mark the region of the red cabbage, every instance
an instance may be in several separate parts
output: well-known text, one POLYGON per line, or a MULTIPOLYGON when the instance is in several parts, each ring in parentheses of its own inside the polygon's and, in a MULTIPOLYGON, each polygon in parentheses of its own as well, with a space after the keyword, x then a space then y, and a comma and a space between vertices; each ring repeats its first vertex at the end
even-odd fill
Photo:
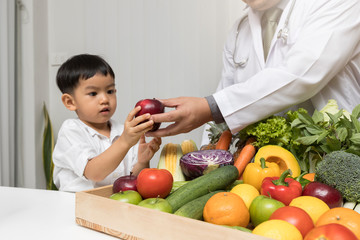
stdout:
POLYGON ((190 152, 182 156, 180 160, 180 166, 182 171, 186 178, 190 180, 196 178, 205 174, 217 168, 228 165, 233 165, 234 161, 233 156, 229 151, 223 150, 201 150, 199 151, 190 152))

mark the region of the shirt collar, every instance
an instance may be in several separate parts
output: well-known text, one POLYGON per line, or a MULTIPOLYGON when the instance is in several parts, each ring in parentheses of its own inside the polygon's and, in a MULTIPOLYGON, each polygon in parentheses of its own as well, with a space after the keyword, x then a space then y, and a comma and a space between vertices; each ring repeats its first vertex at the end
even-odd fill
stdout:
MULTIPOLYGON (((114 127, 113 128, 114 123, 113 120, 110 119, 109 122, 111 128, 110 133, 110 139, 111 141, 116 137, 121 135, 121 132, 117 130, 119 129, 114 127)), ((100 134, 100 133, 89 126, 87 125, 79 119, 79 120, 81 123, 89 133, 92 137, 96 136, 96 135, 101 137, 105 137, 104 135, 100 134)))

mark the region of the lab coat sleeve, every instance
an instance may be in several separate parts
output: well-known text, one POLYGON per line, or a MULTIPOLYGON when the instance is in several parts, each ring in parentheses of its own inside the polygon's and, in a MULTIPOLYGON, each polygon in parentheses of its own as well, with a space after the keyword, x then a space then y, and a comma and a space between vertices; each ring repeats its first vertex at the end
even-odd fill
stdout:
MULTIPOLYGON (((232 131, 234 133, 253 123, 311 98, 316 94, 355 56, 359 53, 360 25, 360 3, 356 0, 343 1, 339 0, 319 0, 315 1, 297 1, 301 6, 301 13, 295 13, 303 17, 301 27, 296 36, 296 41, 289 43, 293 45, 286 53, 284 60, 271 67, 262 70, 244 82, 230 85, 233 68, 227 57, 224 61, 224 66, 223 78, 220 83, 217 92, 213 95, 222 113, 225 120, 232 131)), ((296 10, 298 6, 295 6, 294 15, 296 10)))

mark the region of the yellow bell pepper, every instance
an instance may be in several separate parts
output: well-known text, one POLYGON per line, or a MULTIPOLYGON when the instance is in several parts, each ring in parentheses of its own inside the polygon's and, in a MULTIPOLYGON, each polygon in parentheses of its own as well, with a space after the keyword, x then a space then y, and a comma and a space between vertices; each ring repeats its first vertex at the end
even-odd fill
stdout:
POLYGON ((250 184, 256 188, 260 191, 262 182, 265 177, 279 177, 280 175, 280 170, 279 165, 273 162, 266 162, 264 158, 260 158, 260 164, 258 163, 248 163, 243 173, 243 179, 244 183, 250 184))
POLYGON ((279 165, 280 169, 280 174, 286 170, 289 169, 291 170, 291 177, 295 178, 299 176, 301 173, 301 169, 299 164, 295 157, 291 152, 280 146, 274 145, 267 145, 262 147, 257 151, 257 152, 254 158, 254 162, 260 164, 260 159, 265 158, 266 163, 271 162, 273 162, 279 165))

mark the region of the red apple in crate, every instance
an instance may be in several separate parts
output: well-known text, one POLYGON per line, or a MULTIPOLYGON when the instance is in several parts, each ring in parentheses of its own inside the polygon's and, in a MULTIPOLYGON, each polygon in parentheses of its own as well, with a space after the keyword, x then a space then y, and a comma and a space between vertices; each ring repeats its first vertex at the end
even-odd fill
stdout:
MULTIPOLYGON (((140 106, 141 106, 141 110, 136 114, 136 117, 144 114, 148 113, 152 115, 162 113, 164 112, 164 105, 159 101, 154 98, 155 99, 145 99, 141 100, 136 103, 135 107, 140 106)), ((160 127, 160 123, 154 123, 153 128, 149 131, 155 131, 160 127)))
POLYGON ((316 197, 324 201, 329 207, 330 208, 341 207, 343 204, 343 198, 340 192, 336 189, 326 184, 319 182, 310 182, 304 187, 302 195, 305 196, 311 196, 316 197))
POLYGON ((115 180, 113 184, 113 193, 117 193, 121 191, 132 190, 137 191, 137 186, 136 188, 137 182, 137 176, 130 174, 131 175, 122 176, 115 180))

